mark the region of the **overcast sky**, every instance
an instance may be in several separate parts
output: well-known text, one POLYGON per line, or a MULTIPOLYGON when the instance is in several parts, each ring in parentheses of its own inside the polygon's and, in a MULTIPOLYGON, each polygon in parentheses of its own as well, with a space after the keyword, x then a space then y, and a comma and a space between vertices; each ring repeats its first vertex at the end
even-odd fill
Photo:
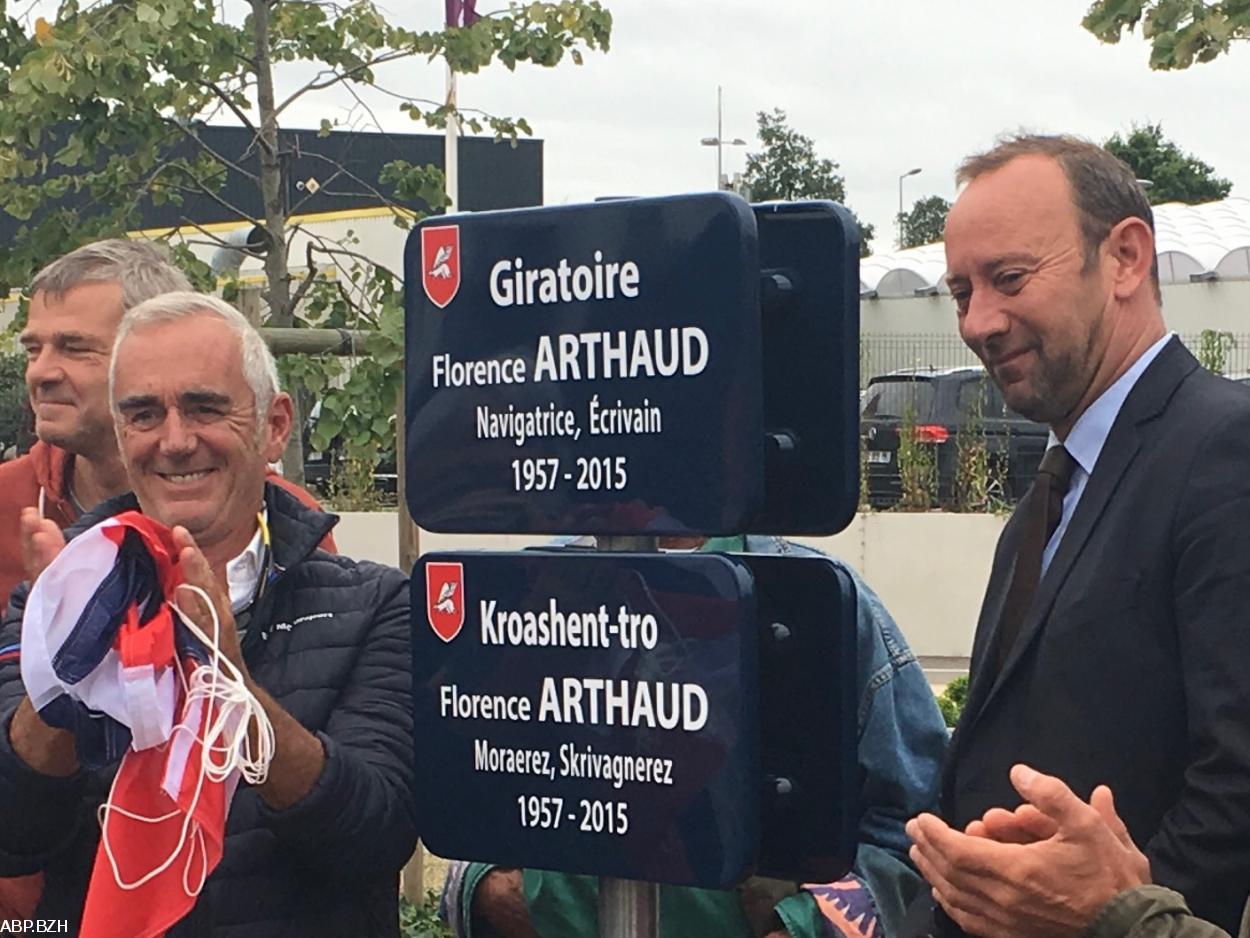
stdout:
MULTIPOLYGON (((545 145, 545 194, 547 203, 586 201, 600 195, 675 193, 711 189, 715 180, 715 149, 700 146, 700 138, 715 134, 716 86, 724 87, 724 137, 743 137, 751 146, 725 149, 726 172, 742 171, 747 150, 757 149, 755 113, 776 107, 787 111, 792 127, 814 139, 818 154, 840 163, 852 209, 877 226, 876 250, 890 248, 900 173, 917 166, 923 173, 903 181, 906 204, 930 194, 954 197, 953 170, 962 156, 991 144, 997 134, 1021 128, 1074 132, 1099 140, 1136 122, 1162 122, 1166 134, 1234 181, 1233 195, 1250 195, 1250 105, 1250 42, 1215 62, 1179 72, 1151 72, 1147 46, 1135 35, 1114 46, 1102 45, 1080 27, 1086 0, 607 0, 615 20, 611 51, 551 69, 493 67, 489 72, 460 79, 461 106, 526 117, 545 145)), ((439 67, 409 62, 385 80, 415 95, 440 98, 444 80, 439 67)), ((436 27, 444 5, 436 0, 379 0, 398 23, 436 27)), ((411 131, 414 125, 383 98, 373 110, 386 130, 411 131)), ((341 107, 324 100, 293 116, 310 126, 341 107)), ((479 0, 479 11, 488 12, 500 4, 479 0)))

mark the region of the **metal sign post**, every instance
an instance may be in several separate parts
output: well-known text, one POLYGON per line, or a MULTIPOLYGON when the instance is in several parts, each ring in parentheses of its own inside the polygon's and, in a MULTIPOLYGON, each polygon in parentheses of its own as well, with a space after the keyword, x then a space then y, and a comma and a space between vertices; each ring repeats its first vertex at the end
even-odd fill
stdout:
MULTIPOLYGON (((659 888, 657 884, 602 876, 599 881, 598 906, 598 938, 659 938, 659 888)), ((647 537, 615 536, 602 536, 596 539, 596 549, 604 551, 658 552, 658 539, 647 537)))
POLYGON ((610 878, 601 878, 599 882, 598 911, 598 938, 659 938, 659 888, 657 884, 610 878))

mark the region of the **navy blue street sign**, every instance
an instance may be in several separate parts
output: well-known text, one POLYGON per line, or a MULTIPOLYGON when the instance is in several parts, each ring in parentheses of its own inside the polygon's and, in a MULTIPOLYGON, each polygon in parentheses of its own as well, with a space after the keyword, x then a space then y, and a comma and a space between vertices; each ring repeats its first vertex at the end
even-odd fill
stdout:
POLYGON ((762 844, 755 871, 761 875, 804 882, 830 882, 841 878, 851 867, 856 854, 861 806, 857 708, 862 692, 858 679, 856 586, 846 569, 826 557, 732 554, 750 568, 754 580, 760 626, 760 685, 761 767, 764 777, 761 828, 762 844))
POLYGON ((449 857, 711 888, 729 888, 750 872, 794 881, 829 882, 844 876, 855 859, 860 808, 857 717, 856 586, 846 569, 824 557, 753 554, 611 554, 546 549, 521 553, 430 554, 421 559, 412 578, 415 730, 419 753, 416 796, 423 837, 434 852, 449 857))
MULTIPOLYGON (((522 553, 429 554, 420 559, 412 578, 414 702, 417 773, 416 797, 423 840, 436 855, 568 872, 726 889, 743 880, 758 857, 761 784, 757 703, 759 635, 751 576, 742 561, 715 554, 660 555, 529 551, 522 553)), ((825 745, 826 736, 812 735, 811 745, 825 745)))
POLYGON ((760 272, 755 218, 746 203, 728 193, 713 193, 431 218, 416 227, 405 248, 407 499, 414 520, 429 530, 474 533, 600 533, 605 534, 738 533, 764 502, 764 449, 760 349, 760 272))
POLYGON ((752 533, 833 534, 851 522, 859 502, 859 229, 848 210, 831 202, 810 201, 794 203, 769 203, 753 206, 758 226, 762 292, 762 316, 764 421, 769 443, 766 453, 766 503, 746 529, 752 533))

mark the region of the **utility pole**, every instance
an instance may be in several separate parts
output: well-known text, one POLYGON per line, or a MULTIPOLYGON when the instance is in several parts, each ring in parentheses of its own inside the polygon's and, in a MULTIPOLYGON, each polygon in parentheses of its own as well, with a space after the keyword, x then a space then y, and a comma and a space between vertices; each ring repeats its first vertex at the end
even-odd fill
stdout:
POLYGON ((718 191, 729 188, 723 170, 723 155, 722 150, 725 145, 738 146, 746 146, 746 141, 741 138, 735 138, 729 141, 724 140, 723 133, 723 125, 722 88, 718 84, 717 91, 717 134, 713 137, 705 137, 700 140, 702 146, 715 146, 717 151, 716 174, 716 187, 718 191))
POLYGON ((904 215, 903 192, 903 179, 920 173, 922 169, 918 167, 899 175, 898 186, 899 205, 897 219, 897 238, 896 245, 899 250, 903 249, 903 221, 904 215))

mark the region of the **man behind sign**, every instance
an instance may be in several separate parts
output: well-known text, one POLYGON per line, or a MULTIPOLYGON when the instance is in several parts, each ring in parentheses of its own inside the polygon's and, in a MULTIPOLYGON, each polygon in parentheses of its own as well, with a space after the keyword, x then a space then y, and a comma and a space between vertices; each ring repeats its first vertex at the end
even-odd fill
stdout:
POLYGON ((161 249, 150 242, 121 239, 92 243, 53 262, 35 275, 30 287, 31 299, 27 322, 20 339, 27 358, 26 378, 38 439, 29 453, 0 467, 0 605, 7 603, 9 593, 25 576, 18 537, 18 515, 22 508, 40 506, 44 515, 64 528, 100 501, 128 490, 108 409, 107 370, 115 330, 124 310, 163 292, 190 289, 186 276, 170 264, 161 249))
MULTIPOLYGON (((737 893, 661 886, 660 933, 667 938, 710 935, 726 938, 766 934, 770 938, 823 938, 832 923, 845 938, 871 938, 894 931, 920 883, 906 856, 905 819, 935 802, 938 770, 947 738, 946 729, 925 676, 897 626, 872 590, 848 567, 837 561, 856 583, 858 762, 861 777, 859 847, 852 873, 839 883, 811 886, 783 897, 749 883, 737 893)), ((505 870, 485 864, 453 864, 444 893, 445 910, 458 938, 531 938, 535 935, 592 938, 597 931, 595 879, 536 870, 505 870)), ((662 546, 797 556, 824 556, 780 538, 748 536, 679 543, 665 538, 662 546)))
MULTIPOLYGON (((102 519, 135 507, 173 530, 187 579, 211 595, 220 625, 219 648, 238 670, 274 729, 275 743, 266 781, 237 790, 226 823, 224 855, 189 914, 167 933, 176 936, 397 936, 397 876, 415 844, 408 589, 400 571, 329 554, 317 546, 337 519, 309 507, 267 479, 267 463, 282 453, 293 421, 291 399, 279 390, 275 363, 259 334, 236 310, 215 297, 173 292, 143 303, 123 317, 113 352, 110 392, 122 460, 135 494, 106 501, 68 532, 70 538, 102 519)), ((26 696, 17 659, 0 661, 0 874, 45 873, 46 886, 38 917, 68 920, 76 930, 100 833, 96 812, 116 772, 116 764, 93 770, 80 765, 73 735, 44 723, 26 696)), ((21 518, 30 577, 36 577, 65 545, 59 527, 30 508, 21 518)), ((16 643, 28 590, 15 590, 0 645, 16 643)), ((215 632, 201 605, 197 624, 209 635, 215 632)))
MULTIPOLYGON (((38 439, 28 454, 0 466, 0 608, 6 603, 10 592, 25 576, 18 536, 18 515, 23 508, 37 507, 60 527, 66 527, 99 502, 130 489, 118 451, 108 403, 107 370, 114 336, 124 311, 162 293, 191 289, 185 275, 170 263, 162 246, 143 240, 113 239, 90 243, 48 264, 32 279, 29 315, 20 339, 27 358, 26 377, 38 439)), ((310 496, 282 482, 308 504, 315 505, 310 496)))
MULTIPOLYGON (((1129 835, 1143 845, 1154 880, 1185 895, 1196 913, 1234 932, 1250 886, 1250 631, 1250 395, 1206 370, 1163 325, 1151 209, 1130 169, 1098 146, 1072 138, 1025 136, 965 161, 958 177, 965 184, 945 229, 949 280, 963 338, 981 358, 1012 409, 1051 426, 1053 438, 1037 482, 1017 508, 1000 540, 976 633, 969 698, 943 773, 944 819, 956 832, 994 807, 1012 808, 1021 802, 1008 774, 1016 762, 1064 780, 1086 802, 1099 784, 1110 786, 1129 835)), ((1022 869, 1018 891, 987 891, 995 871, 938 848, 927 855, 937 895, 956 922, 975 920, 950 897, 968 892, 992 895, 1009 920, 1000 932, 1023 936, 1038 898, 1022 869)), ((914 828, 929 847, 946 824, 926 816, 914 828)))

